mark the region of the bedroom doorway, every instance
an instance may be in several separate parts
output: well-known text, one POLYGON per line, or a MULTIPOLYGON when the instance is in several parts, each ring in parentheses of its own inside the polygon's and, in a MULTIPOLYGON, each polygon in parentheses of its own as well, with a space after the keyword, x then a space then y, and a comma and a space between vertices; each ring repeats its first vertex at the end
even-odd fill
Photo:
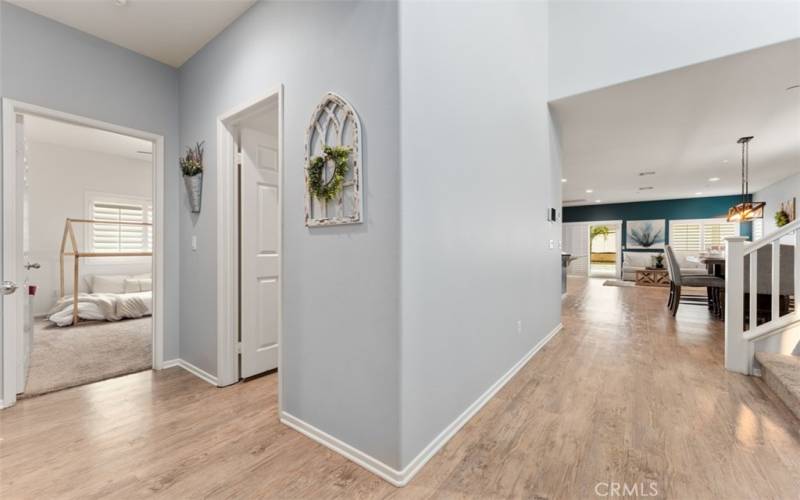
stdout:
POLYGON ((21 397, 30 397, 162 366, 163 362, 161 251, 163 191, 163 137, 5 99, 3 103, 3 197, 3 279, 7 293, 3 297, 3 406, 9 406, 21 397))

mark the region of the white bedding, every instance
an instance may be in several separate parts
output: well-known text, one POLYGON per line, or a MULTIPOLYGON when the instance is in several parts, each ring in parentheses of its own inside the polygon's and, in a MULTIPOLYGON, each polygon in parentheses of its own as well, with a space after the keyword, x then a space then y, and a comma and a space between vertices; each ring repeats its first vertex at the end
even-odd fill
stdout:
MULTIPOLYGON (((88 294, 82 293, 78 295, 78 315, 80 319, 93 320, 118 321, 122 319, 133 318, 138 318, 152 314, 152 291, 131 293, 94 293, 88 294)), ((72 317, 73 307, 72 296, 68 296, 59 300, 52 310, 48 319, 59 326, 66 326, 72 324, 72 317)))

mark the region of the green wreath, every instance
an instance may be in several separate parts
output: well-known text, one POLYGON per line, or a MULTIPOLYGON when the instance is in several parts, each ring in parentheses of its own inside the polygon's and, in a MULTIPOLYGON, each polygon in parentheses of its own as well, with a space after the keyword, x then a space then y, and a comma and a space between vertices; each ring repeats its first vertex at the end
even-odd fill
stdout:
POLYGON ((323 156, 318 156, 311 158, 307 169, 308 175, 308 188, 310 193, 323 201, 330 201, 336 198, 339 194, 341 190, 343 181, 349 169, 349 159, 353 148, 341 146, 324 146, 323 151, 323 156), (325 167, 328 161, 334 161, 334 171, 327 183, 324 178, 325 167))

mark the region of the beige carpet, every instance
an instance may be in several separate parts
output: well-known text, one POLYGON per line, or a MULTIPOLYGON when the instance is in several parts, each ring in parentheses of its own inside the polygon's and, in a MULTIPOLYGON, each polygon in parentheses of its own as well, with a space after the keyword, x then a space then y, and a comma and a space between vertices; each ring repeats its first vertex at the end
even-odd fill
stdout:
POLYGON ((36 320, 34 328, 34 339, 27 383, 23 397, 28 397, 144 370, 151 368, 152 361, 151 346, 152 342, 151 317, 113 322, 86 321, 74 327, 59 328, 44 319, 36 320))

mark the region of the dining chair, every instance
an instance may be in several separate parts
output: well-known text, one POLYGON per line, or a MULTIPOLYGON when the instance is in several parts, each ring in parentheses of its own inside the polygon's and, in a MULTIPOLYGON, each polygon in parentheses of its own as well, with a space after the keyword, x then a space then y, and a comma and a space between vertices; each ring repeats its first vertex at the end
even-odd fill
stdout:
POLYGON ((665 250, 668 274, 670 279, 670 294, 668 305, 674 317, 681 303, 703 304, 712 306, 713 313, 718 316, 721 310, 721 297, 720 290, 724 289, 725 284, 723 278, 711 275, 683 275, 680 271, 680 266, 673 250, 670 245, 666 245, 665 250), (705 299, 698 295, 682 295, 683 286, 705 288, 709 291, 705 299))

